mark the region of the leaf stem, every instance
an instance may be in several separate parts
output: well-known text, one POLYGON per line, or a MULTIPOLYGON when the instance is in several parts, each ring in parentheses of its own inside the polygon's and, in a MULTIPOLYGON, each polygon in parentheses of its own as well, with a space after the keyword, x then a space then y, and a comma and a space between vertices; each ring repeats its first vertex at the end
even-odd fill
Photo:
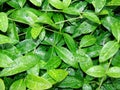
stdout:
MULTIPOLYGON (((99 85, 98 90, 100 90, 101 87, 103 83, 105 78, 107 77, 105 76, 106 77, 102 77, 102 78, 99 85)), ((107 68, 105 72, 107 72, 107 71, 109 68, 112 61, 112 58, 111 58, 108 64, 107 68)))

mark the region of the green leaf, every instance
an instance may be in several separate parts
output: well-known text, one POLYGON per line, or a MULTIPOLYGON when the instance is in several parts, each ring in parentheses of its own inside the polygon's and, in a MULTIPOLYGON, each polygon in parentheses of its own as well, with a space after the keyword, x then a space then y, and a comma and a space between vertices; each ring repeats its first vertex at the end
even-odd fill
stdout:
POLYGON ((72 15, 80 15, 79 9, 78 11, 75 7, 67 7, 69 8, 64 8, 62 11, 65 13, 72 15))
POLYGON ((82 34, 87 34, 91 32, 94 32, 96 29, 98 25, 97 25, 94 23, 89 21, 85 21, 81 23, 76 29, 73 35, 73 37, 76 37, 81 35, 82 34))
POLYGON ((45 14, 41 14, 38 18, 36 22, 46 24, 50 25, 55 28, 58 29, 58 27, 56 25, 48 15, 44 13, 45 14))
POLYGON ((98 13, 102 10, 106 3, 106 0, 100 0, 102 1, 97 0, 93 0, 92 3, 95 9, 95 12, 98 13))
POLYGON ((12 23, 9 23, 8 31, 7 32, 8 35, 12 40, 15 45, 19 40, 19 38, 17 28, 15 23, 14 22, 10 22, 12 23))
POLYGON ((10 16, 10 18, 11 18, 16 21, 19 22, 30 25, 32 26, 38 19, 37 15, 34 13, 28 8, 24 8, 16 10, 13 12, 12 13, 10 16))
POLYGON ((101 20, 103 26, 110 31, 111 31, 111 27, 112 28, 114 23, 118 22, 117 19, 111 16, 108 16, 104 18, 101 20))
POLYGON ((91 85, 87 84, 83 84, 82 90, 92 90, 92 89, 91 85))
POLYGON ((119 90, 120 89, 120 85, 119 82, 120 84, 120 79, 114 79, 113 83, 112 81, 114 87, 119 90))
POLYGON ((31 39, 26 39, 20 42, 16 45, 17 49, 23 54, 28 52, 32 50, 36 47, 36 43, 31 39))
POLYGON ((5 54, 4 54, 0 52, 0 67, 9 67, 10 65, 13 61, 10 57, 5 54))
POLYGON ((0 44, 11 43, 12 43, 12 40, 8 37, 4 35, 0 34, 0 44))
POLYGON ((1 12, 0 13, 0 29, 2 32, 6 32, 8 28, 8 18, 6 14, 7 13, 1 12))
POLYGON ((70 5, 71 1, 72 0, 62 0, 64 1, 58 0, 53 1, 55 0, 49 0, 49 3, 54 7, 58 9, 62 9, 66 8, 70 5))
POLYGON ((43 26, 36 24, 32 27, 31 32, 31 34, 34 40, 35 39, 39 36, 39 35, 43 29, 43 26))
POLYGON ((120 67, 120 49, 115 56, 114 56, 112 60, 112 64, 113 66, 117 66, 120 67))
POLYGON ((81 11, 82 13, 83 11, 87 5, 87 3, 82 1, 81 1, 78 3, 73 4, 68 7, 63 9, 62 11, 65 13, 72 15, 80 15, 81 11))
POLYGON ((35 54, 29 54, 31 55, 27 55, 19 57, 17 59, 16 58, 12 64, 11 62, 11 67, 5 68, 0 72, 0 76, 9 76, 14 75, 21 72, 25 71, 31 68, 36 65, 39 61, 38 55, 37 57, 35 54))
POLYGON ((30 2, 36 6, 40 7, 42 4, 43 0, 29 0, 30 2))
POLYGON ((0 6, 1 5, 9 0, 1 0, 0 2, 0 6))
POLYGON ((105 76, 105 69, 101 66, 97 65, 99 66, 94 66, 90 68, 86 71, 87 74, 94 77, 101 77, 105 76))
POLYGON ((51 69, 53 70, 49 70, 48 73, 52 78, 58 82, 60 82, 64 79, 65 79, 68 74, 68 72, 62 69, 51 69))
POLYGON ((78 66, 78 64, 76 60, 75 59, 75 58, 71 52, 67 49, 63 47, 56 47, 55 49, 58 55, 63 61, 69 65, 74 67, 77 68, 78 66))
POLYGON ((10 90, 26 90, 26 86, 24 80, 22 79, 18 80, 17 80, 14 82, 13 83, 10 87, 10 90))
POLYGON ((86 54, 92 58, 98 57, 99 55, 100 49, 101 51, 102 46, 101 46, 97 44, 94 45, 86 48, 82 48, 84 49, 86 54))
POLYGON ((120 6, 120 1, 118 0, 111 0, 109 1, 108 1, 107 5, 110 6, 120 6))
POLYGON ((52 84, 48 81, 45 79, 41 77, 30 74, 26 76, 25 81, 26 86, 30 89, 35 90, 43 90, 48 89, 52 87, 52 84))
POLYGON ((63 0, 63 3, 65 7, 68 7, 70 4, 72 0, 63 0))
POLYGON ((0 79, 0 90, 5 90, 5 86, 3 81, 4 80, 0 79))
POLYGON ((57 83, 57 81, 52 78, 48 73, 46 73, 43 75, 41 76, 48 81, 53 85, 57 83))
POLYGON ((80 42, 80 47, 85 47, 90 46, 94 44, 95 44, 96 40, 96 38, 94 36, 90 35, 86 35, 83 37, 82 38, 80 42))
POLYGON ((81 69, 85 72, 91 67, 93 66, 93 63, 91 59, 88 55, 84 53, 82 49, 79 50, 75 53, 77 53, 76 58, 80 65, 81 69))
POLYGON ((120 78, 120 67, 114 66, 116 67, 112 67, 108 69, 107 74, 109 76, 115 78, 120 78))
POLYGON ((90 3, 92 3, 93 0, 84 0, 90 3))
POLYGON ((56 25, 57 23, 57 25, 61 31, 62 27, 63 29, 64 24, 63 20, 64 22, 64 16, 62 14, 58 13, 59 14, 55 13, 57 14, 53 14, 53 19, 55 23, 56 25))
POLYGON ((9 5, 14 8, 22 8, 26 2, 26 0, 10 0, 6 3, 9 5))
POLYGON ((59 85, 58 87, 63 88, 72 88, 76 89, 82 87, 83 82, 80 80, 72 76, 67 76, 59 85))
POLYGON ((95 13, 91 11, 85 11, 87 12, 83 12, 83 16, 92 21, 96 23, 101 24, 100 20, 99 19, 95 13))
POLYGON ((117 39, 118 42, 120 42, 120 21, 118 19, 116 22, 112 24, 111 28, 113 36, 117 39))
POLYGON ((79 61, 81 69, 85 72, 91 67, 93 66, 93 63, 90 57, 86 55, 84 56, 79 56, 80 60, 79 61))
POLYGON ((61 63, 61 59, 59 57, 55 56, 53 57, 51 57, 47 62, 44 67, 44 68, 48 70, 57 68, 61 63))
POLYGON ((67 45, 70 50, 70 51, 75 52, 76 52, 77 47, 76 46, 74 39, 68 34, 63 34, 64 38, 65 41, 67 45))
POLYGON ((119 48, 119 44, 117 42, 113 41, 110 41, 106 43, 101 50, 99 57, 99 62, 104 62, 108 60, 110 58, 115 55, 115 54, 118 50, 119 48))
POLYGON ((28 74, 32 74, 38 76, 39 74, 40 68, 40 64, 39 63, 43 64, 44 63, 40 62, 33 67, 28 70, 27 71, 28 74))

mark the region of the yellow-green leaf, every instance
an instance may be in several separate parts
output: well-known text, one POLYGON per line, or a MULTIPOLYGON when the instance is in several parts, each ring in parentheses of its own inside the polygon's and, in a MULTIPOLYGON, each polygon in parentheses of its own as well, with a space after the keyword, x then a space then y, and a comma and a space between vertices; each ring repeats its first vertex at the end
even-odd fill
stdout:
POLYGON ((112 67, 108 69, 107 74, 109 76, 115 78, 120 78, 120 67, 114 66, 116 67, 112 67))
POLYGON ((8 18, 6 14, 7 13, 1 12, 0 15, 0 29, 2 32, 6 32, 8 28, 8 18))
POLYGON ((5 85, 2 79, 0 79, 0 90, 5 90, 5 85))
POLYGON ((43 26, 36 24, 32 27, 31 32, 31 36, 32 34, 33 39, 36 39, 39 35, 43 28, 43 26))
POLYGON ((48 89, 52 87, 52 84, 48 81, 45 79, 41 77, 30 74, 26 76, 25 81, 26 85, 29 89, 36 90, 44 90, 48 89))
POLYGON ((48 73, 52 78, 58 82, 62 81, 64 78, 65 80, 65 78, 68 74, 68 72, 64 70, 60 69, 51 69, 53 70, 49 70, 48 73))

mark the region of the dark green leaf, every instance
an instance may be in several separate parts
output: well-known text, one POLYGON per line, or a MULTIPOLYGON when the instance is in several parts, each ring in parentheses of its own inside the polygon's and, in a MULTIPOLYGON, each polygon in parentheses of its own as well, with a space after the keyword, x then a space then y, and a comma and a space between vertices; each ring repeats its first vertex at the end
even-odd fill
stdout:
POLYGON ((57 25, 61 31, 62 27, 63 29, 64 24, 63 20, 64 22, 64 16, 63 15, 59 13, 60 14, 54 14, 53 17, 55 24, 57 24, 57 25))
POLYGON ((65 88, 77 88, 75 89, 82 87, 83 82, 80 80, 76 78, 71 76, 67 76, 59 85, 58 87, 65 88))
POLYGON ((119 50, 115 56, 114 56, 112 60, 112 64, 113 66, 117 66, 120 67, 120 52, 119 50))

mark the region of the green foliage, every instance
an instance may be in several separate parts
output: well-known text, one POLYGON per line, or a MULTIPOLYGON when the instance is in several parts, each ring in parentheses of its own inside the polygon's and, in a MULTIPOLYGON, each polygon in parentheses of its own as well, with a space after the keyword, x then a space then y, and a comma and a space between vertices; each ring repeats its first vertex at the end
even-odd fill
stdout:
POLYGON ((75 90, 120 90, 120 48, 120 15, 119 11, 120 7, 120 0, 0 0, 0 90, 75 90))

